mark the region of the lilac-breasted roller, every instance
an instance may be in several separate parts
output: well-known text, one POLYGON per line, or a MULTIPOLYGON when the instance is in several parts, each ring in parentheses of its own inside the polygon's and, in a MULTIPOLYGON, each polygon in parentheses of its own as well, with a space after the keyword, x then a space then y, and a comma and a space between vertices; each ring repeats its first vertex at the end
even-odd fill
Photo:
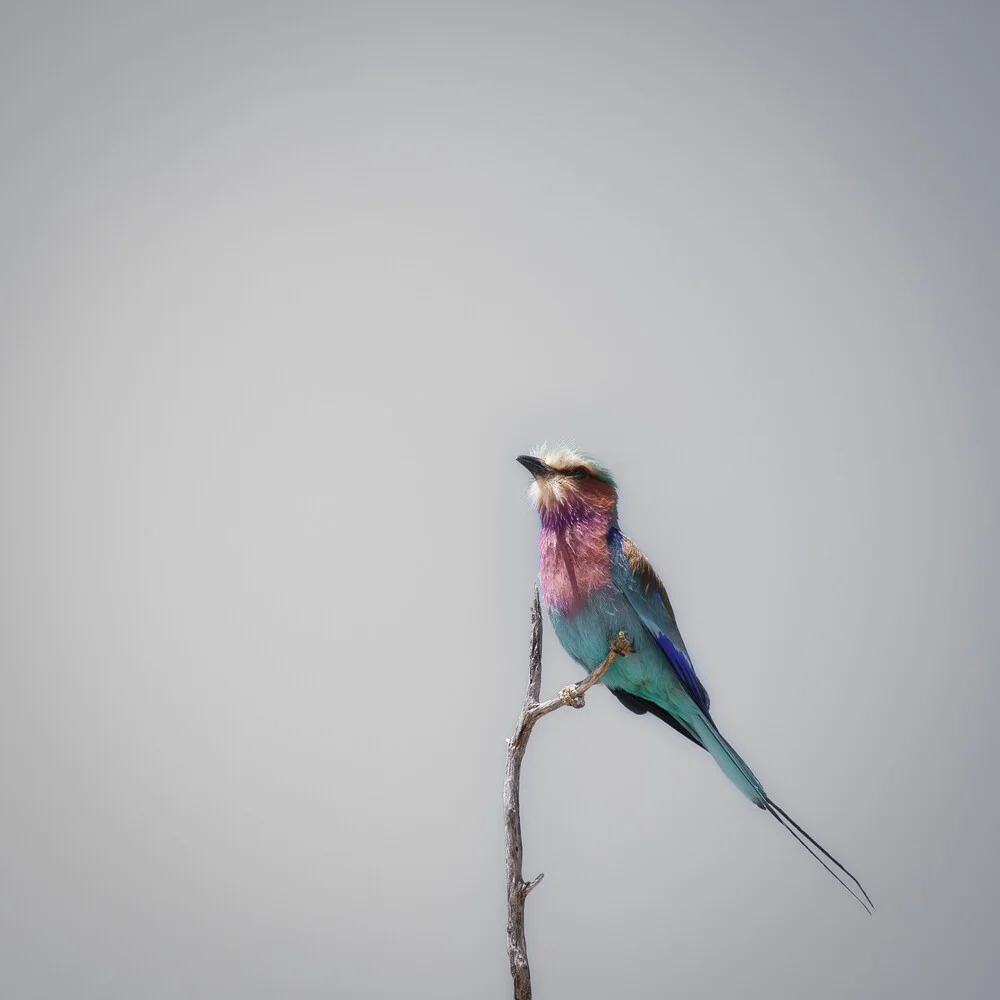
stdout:
POLYGON ((769 798, 757 777, 721 734, 711 716, 709 694, 695 672, 663 584, 642 552, 618 527, 616 484, 606 469, 572 449, 537 450, 517 459, 534 477, 530 495, 540 515, 539 549, 541 589, 554 631, 566 652, 590 673, 606 659, 612 639, 623 630, 631 642, 632 652, 613 661, 601 681, 633 714, 650 713, 710 753, 725 774, 750 801, 776 818, 868 910, 872 902, 858 880, 769 798))

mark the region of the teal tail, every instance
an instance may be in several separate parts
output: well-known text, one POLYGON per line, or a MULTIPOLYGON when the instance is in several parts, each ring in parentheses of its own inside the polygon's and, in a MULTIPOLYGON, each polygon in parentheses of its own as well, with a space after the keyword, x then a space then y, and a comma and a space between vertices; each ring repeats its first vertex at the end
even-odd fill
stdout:
POLYGON ((713 723, 699 712, 689 723, 696 733, 702 745, 711 755, 726 775, 748 799, 760 808, 766 808, 767 796, 761 784, 749 767, 721 735, 713 723))
POLYGON ((687 723, 726 775, 751 802, 770 813, 842 886, 870 913, 874 911, 874 905, 859 880, 771 800, 750 768, 723 737, 711 721, 700 713, 687 723))

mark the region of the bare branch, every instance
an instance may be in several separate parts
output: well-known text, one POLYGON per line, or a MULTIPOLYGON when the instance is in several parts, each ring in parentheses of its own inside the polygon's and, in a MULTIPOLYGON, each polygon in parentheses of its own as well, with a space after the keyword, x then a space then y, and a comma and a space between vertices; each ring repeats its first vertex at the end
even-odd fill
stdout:
POLYGON ((520 819, 519 789, 521 765, 530 734, 538 719, 565 705, 582 709, 586 691, 600 680, 617 657, 627 655, 632 647, 625 632, 621 631, 611 642, 608 657, 579 684, 564 687, 555 698, 539 704, 541 685, 542 618, 539 595, 536 588, 531 613, 531 637, 528 686, 522 710, 513 735, 508 741, 504 790, 508 916, 507 932, 509 957, 515 1000, 531 1000, 530 970, 527 957, 524 924, 525 897, 542 881, 543 873, 526 883, 523 878, 522 867, 523 850, 520 819))

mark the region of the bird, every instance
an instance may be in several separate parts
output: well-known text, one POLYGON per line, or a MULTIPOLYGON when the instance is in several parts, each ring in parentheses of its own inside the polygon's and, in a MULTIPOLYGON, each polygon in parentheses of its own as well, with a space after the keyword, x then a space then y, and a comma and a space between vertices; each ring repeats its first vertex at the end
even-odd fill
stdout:
POLYGON ((607 469, 574 447, 541 448, 516 459, 533 477, 528 494, 539 515, 539 572, 542 595, 553 630, 565 651, 590 674, 604 662, 620 631, 627 635, 631 652, 612 661, 600 681, 624 707, 637 715, 651 714, 709 753, 727 777, 754 805, 772 815, 870 914, 875 908, 859 880, 772 800, 752 770, 725 739, 712 717, 709 693, 697 675, 663 583, 637 545, 619 528, 617 484, 607 469))

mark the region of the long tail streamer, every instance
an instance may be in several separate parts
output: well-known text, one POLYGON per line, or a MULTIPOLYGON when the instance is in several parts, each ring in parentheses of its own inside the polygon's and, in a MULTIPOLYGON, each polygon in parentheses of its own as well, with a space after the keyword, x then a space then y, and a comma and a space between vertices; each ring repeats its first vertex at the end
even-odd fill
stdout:
POLYGON ((813 856, 870 914, 874 912, 874 904, 857 878, 843 865, 805 831, 786 813, 769 798, 765 798, 764 807, 813 856), (844 874, 850 882, 856 886, 861 895, 839 874, 838 870, 844 874))

